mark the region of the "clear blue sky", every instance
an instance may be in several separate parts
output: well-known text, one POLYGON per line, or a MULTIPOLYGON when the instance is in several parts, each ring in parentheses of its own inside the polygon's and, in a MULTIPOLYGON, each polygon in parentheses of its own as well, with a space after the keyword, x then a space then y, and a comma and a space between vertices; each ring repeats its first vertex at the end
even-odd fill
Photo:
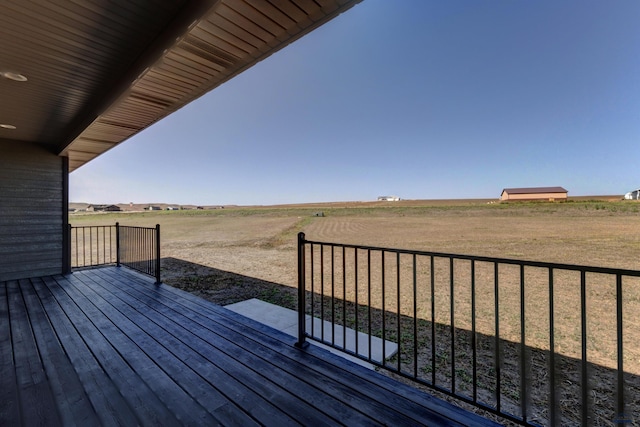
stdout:
POLYGON ((70 200, 96 203, 261 204, 369 200, 381 195, 397 195, 405 199, 472 198, 498 198, 503 187, 564 186, 571 195, 621 194, 640 187, 640 1, 636 0, 367 0, 184 108, 70 174, 70 200))

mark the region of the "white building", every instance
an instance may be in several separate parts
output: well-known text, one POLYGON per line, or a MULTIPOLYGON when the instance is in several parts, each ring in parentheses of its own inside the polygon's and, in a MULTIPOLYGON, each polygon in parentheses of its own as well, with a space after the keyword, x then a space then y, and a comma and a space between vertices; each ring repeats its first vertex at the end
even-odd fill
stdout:
POLYGON ((396 196, 379 196, 378 199, 378 201, 399 201, 400 199, 400 197, 396 196))

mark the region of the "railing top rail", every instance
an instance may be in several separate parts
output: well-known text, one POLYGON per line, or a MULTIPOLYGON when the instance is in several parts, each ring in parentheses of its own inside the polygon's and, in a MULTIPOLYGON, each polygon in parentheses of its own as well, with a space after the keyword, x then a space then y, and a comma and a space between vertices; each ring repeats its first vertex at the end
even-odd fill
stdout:
POLYGON ((118 226, 118 227, 123 228, 131 228, 144 229, 155 230, 155 227, 130 226, 126 225, 117 225, 113 224, 107 225, 71 225, 70 223, 70 227, 75 229, 80 228, 114 228, 118 226))
POLYGON ((333 242, 326 242, 307 240, 303 238, 301 243, 307 244, 322 245, 332 247, 341 247, 355 249, 377 251, 382 251, 392 253, 427 256, 438 258, 449 258, 473 261, 514 265, 575 271, 590 273, 618 275, 622 275, 636 277, 640 277, 640 270, 622 269, 558 263, 553 263, 512 259, 447 253, 393 248, 388 248, 373 246, 337 243, 333 242))
POLYGON ((82 228, 115 228, 116 226, 112 224, 110 225, 81 225, 83 226, 70 225, 70 227, 75 229, 82 228))
POLYGON ((149 230, 154 230, 157 228, 153 227, 149 227, 135 226, 131 226, 119 225, 120 228, 136 229, 149 230))

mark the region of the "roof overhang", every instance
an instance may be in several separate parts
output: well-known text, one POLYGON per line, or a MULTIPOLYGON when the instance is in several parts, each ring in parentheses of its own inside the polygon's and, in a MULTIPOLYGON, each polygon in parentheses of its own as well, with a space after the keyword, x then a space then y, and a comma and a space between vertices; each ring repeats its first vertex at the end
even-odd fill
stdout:
POLYGON ((230 79, 353 6, 362 0, 207 0, 197 1, 119 0, 71 3, 66 0, 3 1, 3 12, 0 16, 0 41, 2 48, 0 55, 0 123, 16 129, 0 127, 0 140, 36 143, 57 154, 68 157, 70 172, 230 79))

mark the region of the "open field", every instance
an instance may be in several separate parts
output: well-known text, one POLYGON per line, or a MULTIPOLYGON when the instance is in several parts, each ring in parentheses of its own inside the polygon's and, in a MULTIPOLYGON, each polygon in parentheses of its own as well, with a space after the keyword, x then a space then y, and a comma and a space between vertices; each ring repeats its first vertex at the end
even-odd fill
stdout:
MULTIPOLYGON (((163 280, 222 304, 257 297, 295 309, 296 263, 296 234, 302 230, 309 240, 582 265, 640 270, 640 203, 586 199, 561 203, 533 203, 497 204, 486 201, 411 201, 374 203, 324 204, 269 207, 240 207, 215 210, 71 215, 73 225, 114 224, 152 226, 159 222, 162 232, 163 280), (321 210, 323 217, 313 216, 321 210)), ((589 361, 598 369, 615 368, 615 287, 607 282, 588 290, 589 361)), ((562 286, 566 279, 560 274, 554 293, 556 312, 556 352, 571 361, 580 357, 578 291, 574 285, 562 286)), ((537 273, 533 272, 526 299, 527 346, 542 352, 548 349, 548 294, 545 285, 535 286, 537 273)), ((625 284, 625 367, 635 388, 640 372, 640 341, 636 335, 638 324, 636 313, 640 312, 640 283, 625 284)), ((519 291, 509 288, 508 277, 500 294, 501 338, 516 343, 520 340, 519 291)), ((461 267, 454 278, 461 284, 456 291, 456 328, 469 329, 469 297, 465 285, 469 280, 461 267)), ((486 336, 493 334, 492 299, 478 299, 478 311, 490 313, 478 320, 478 332, 486 336)), ((594 400, 610 401, 614 383, 604 372, 593 391, 594 400)), ((568 411, 577 406, 570 382, 574 380, 568 376, 561 406, 568 411)), ((592 414, 591 425, 607 425, 612 418, 610 411, 604 409, 602 414, 592 414)), ((447 278, 444 272, 441 299, 435 306, 448 307, 447 278)), ((437 324, 446 325, 451 313, 443 308, 436 315, 437 324)), ((375 309, 384 309, 375 294, 370 302, 375 309)), ((492 284, 491 273, 478 269, 478 277, 485 275, 492 284)), ((423 319, 430 318, 429 309, 423 309, 423 319)), ((403 365, 412 366, 411 358, 402 360, 403 365)), ((353 301, 355 292, 349 291, 347 301, 353 301)), ((395 306, 394 296, 390 295, 387 303, 395 306)), ((543 377, 540 389, 549 389, 543 377)), ((431 306, 427 296, 423 296, 425 306, 431 306)), ((439 354, 446 354, 447 349, 438 349, 439 354)), ((365 295, 359 295, 359 301, 366 301, 365 295)), ((411 314, 402 306, 403 315, 411 314)), ((637 394, 629 403, 636 404, 637 394)))
POLYGON ((371 202, 340 204, 296 205, 276 207, 239 207, 216 210, 94 214, 72 214, 70 220, 73 225, 112 224, 118 221, 124 225, 161 226, 163 256, 177 258, 286 285, 295 285, 295 234, 304 231, 308 239, 314 240, 509 258, 632 269, 640 269, 640 204, 635 202, 579 201, 560 203, 489 204, 485 201, 425 201, 371 202), (320 210, 325 217, 313 217, 320 210))

